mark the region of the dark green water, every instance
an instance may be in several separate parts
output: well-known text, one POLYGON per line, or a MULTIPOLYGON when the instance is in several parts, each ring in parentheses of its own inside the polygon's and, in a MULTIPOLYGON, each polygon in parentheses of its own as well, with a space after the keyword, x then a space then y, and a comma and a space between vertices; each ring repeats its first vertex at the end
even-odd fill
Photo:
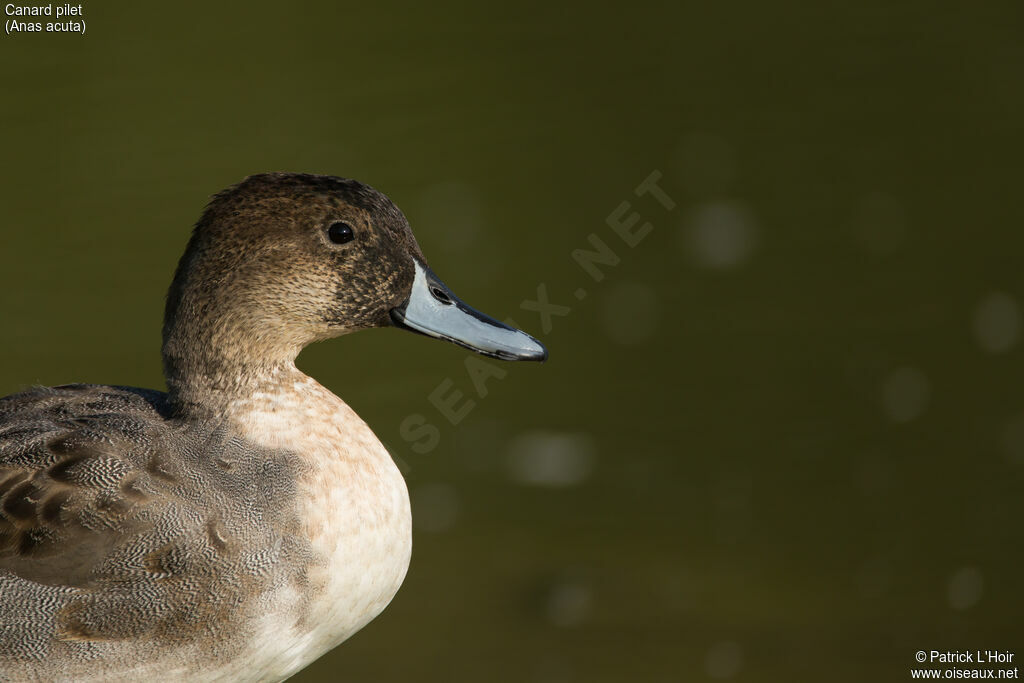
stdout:
POLYGON ((309 348, 299 364, 361 413, 404 465, 418 524, 411 572, 391 608, 296 681, 905 681, 919 649, 1005 649, 1024 657, 1022 491, 1024 472, 1024 377, 1021 182, 1024 56, 1019 6, 916 3, 631 3, 613 8, 512 4, 175 3, 89 2, 86 35, 0 35, 0 200, 0 393, 71 380, 160 387, 159 330, 163 295, 190 228, 209 195, 255 171, 298 170, 356 177, 388 193, 407 214, 434 269, 463 299, 497 317, 511 316, 549 345, 551 360, 543 366, 506 365, 481 399, 457 348, 391 330, 376 330, 309 348), (599 283, 572 257, 594 234, 619 258, 599 283), (437 448, 422 454, 400 435, 399 424, 417 414, 440 430, 437 448), (428 398, 441 383, 476 402, 454 427, 428 398), (606 223, 623 202, 640 215, 632 248, 606 223), (540 285, 558 312, 547 321, 530 308, 540 285), (667 198, 633 191, 656 170, 667 198))

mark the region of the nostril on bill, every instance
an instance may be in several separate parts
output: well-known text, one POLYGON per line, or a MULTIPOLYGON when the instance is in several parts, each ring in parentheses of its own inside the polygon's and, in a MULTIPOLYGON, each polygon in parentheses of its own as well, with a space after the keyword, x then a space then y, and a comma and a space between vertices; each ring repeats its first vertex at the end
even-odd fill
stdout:
POLYGON ((441 289, 435 286, 431 286, 430 291, 433 297, 441 303, 447 305, 452 305, 453 302, 448 294, 441 289))

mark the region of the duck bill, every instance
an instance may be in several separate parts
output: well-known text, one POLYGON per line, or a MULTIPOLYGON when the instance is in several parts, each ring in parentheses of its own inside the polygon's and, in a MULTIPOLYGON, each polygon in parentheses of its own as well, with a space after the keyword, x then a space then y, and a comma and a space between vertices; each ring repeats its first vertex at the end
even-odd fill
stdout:
POLYGON ((410 295, 405 303, 393 309, 390 314, 395 326, 436 338, 446 340, 485 356, 506 360, 520 360, 543 361, 547 358, 547 351, 541 343, 531 336, 481 313, 467 305, 452 293, 448 287, 424 264, 415 259, 415 276, 410 295))

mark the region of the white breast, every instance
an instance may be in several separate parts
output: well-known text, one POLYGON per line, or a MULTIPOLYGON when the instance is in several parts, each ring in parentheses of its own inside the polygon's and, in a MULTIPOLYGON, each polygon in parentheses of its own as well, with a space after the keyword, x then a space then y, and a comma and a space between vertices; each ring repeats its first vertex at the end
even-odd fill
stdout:
MULTIPOLYGON (((312 569, 309 590, 314 591, 311 611, 299 625, 284 614, 302 595, 279 595, 282 613, 267 613, 250 659, 243 664, 247 673, 264 670, 266 680, 288 677, 349 637, 378 615, 392 599, 405 577, 411 555, 411 515, 406 483, 386 450, 366 424, 342 400, 296 369, 296 376, 279 392, 255 394, 243 405, 235 406, 230 416, 242 434, 259 445, 299 452, 311 467, 299 484, 303 530, 320 560, 312 569)), ((232 676, 230 671, 221 671, 225 678, 232 676)))

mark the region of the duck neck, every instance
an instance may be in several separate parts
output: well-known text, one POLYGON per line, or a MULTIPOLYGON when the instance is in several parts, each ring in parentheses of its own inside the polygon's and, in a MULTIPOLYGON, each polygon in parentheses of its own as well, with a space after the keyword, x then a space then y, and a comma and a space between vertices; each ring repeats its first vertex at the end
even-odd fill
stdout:
POLYGON ((171 406, 177 414, 224 413, 235 403, 249 399, 256 393, 272 393, 276 387, 287 386, 303 376, 294 362, 300 348, 284 343, 279 343, 252 333, 240 324, 233 325, 223 319, 216 325, 205 325, 200 321, 166 330, 163 347, 163 365, 171 406))

